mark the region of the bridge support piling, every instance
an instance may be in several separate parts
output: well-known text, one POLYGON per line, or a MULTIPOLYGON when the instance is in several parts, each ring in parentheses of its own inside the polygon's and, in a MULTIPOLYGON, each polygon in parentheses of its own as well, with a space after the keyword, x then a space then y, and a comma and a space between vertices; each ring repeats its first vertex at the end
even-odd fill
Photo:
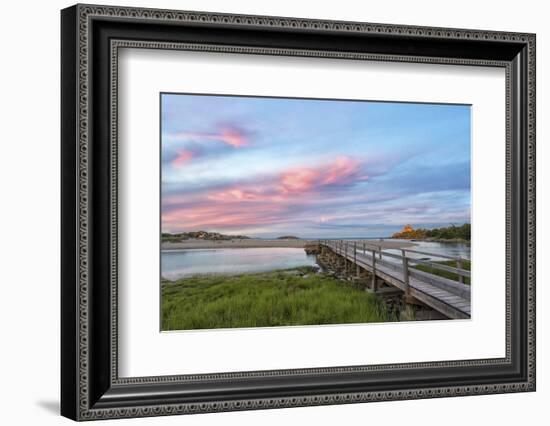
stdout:
POLYGON ((376 254, 374 250, 372 250, 372 288, 373 292, 377 292, 378 290, 378 282, 376 276, 376 254))
POLYGON ((349 263, 347 258, 348 250, 348 244, 349 243, 345 242, 344 247, 344 253, 345 271, 347 276, 348 270, 348 263, 349 263))
POLYGON ((405 250, 400 250, 402 251, 403 265, 403 281, 405 285, 405 292, 406 296, 409 296, 410 294, 409 272, 408 267, 408 258, 406 257, 405 250))
POLYGON ((356 266, 356 277, 359 278, 360 276, 360 268, 357 262, 357 246, 355 241, 354 243, 354 263, 356 266))

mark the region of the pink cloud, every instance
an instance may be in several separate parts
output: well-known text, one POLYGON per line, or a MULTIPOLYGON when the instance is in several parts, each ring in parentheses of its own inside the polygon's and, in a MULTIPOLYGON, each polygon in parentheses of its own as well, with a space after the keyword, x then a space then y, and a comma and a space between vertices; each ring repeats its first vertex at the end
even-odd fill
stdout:
POLYGON ((255 202, 259 201, 268 202, 281 202, 285 200, 284 196, 273 190, 273 182, 269 182, 263 185, 265 186, 257 185, 254 186, 250 185, 242 185, 238 187, 233 187, 206 195, 209 200, 221 202, 248 202, 246 201, 255 202))
POLYGON ((307 191, 319 183, 321 173, 317 170, 309 168, 295 168, 283 173, 280 178, 280 191, 284 193, 302 193, 307 191))
POLYGON ((223 142, 229 145, 237 148, 243 146, 248 145, 248 141, 247 136, 244 132, 236 128, 227 126, 228 127, 223 127, 220 131, 219 135, 219 139, 223 142))
POLYGON ((366 176, 358 177, 361 167, 361 161, 342 156, 337 158, 331 163, 321 165, 313 168, 309 167, 302 167, 294 168, 283 173, 281 177, 281 191, 287 193, 303 193, 323 186, 348 183, 354 180, 366 180, 366 176))
POLYGON ((249 136, 245 131, 233 126, 222 126, 215 132, 180 132, 167 135, 167 138, 175 140, 183 140, 199 142, 207 140, 210 141, 217 141, 233 147, 238 148, 249 145, 249 136))
POLYGON ((193 158, 194 154, 192 151, 186 150, 181 150, 181 149, 177 151, 177 156, 172 160, 171 164, 176 167, 179 167, 190 161, 193 158))
POLYGON ((319 165, 314 167, 306 166, 294 167, 284 171, 278 175, 259 183, 238 185, 208 194, 207 198, 213 201, 227 202, 260 201, 282 202, 296 196, 312 195, 321 191, 326 186, 350 183, 369 179, 366 175, 360 173, 362 164, 359 160, 343 157, 338 157, 332 162, 319 165))
POLYGON ((278 220, 285 209, 284 205, 268 204, 257 205, 253 210, 242 204, 234 204, 214 203, 206 201, 191 208, 187 208, 167 213, 163 213, 162 217, 163 227, 190 229, 224 227, 230 228, 233 227, 257 225, 265 223, 272 223, 278 220))
MULTIPOLYGON (((194 197, 183 202, 181 208, 176 208, 163 214, 163 226, 182 229, 209 228, 207 229, 232 228, 246 226, 257 226, 285 222, 288 212, 301 206, 310 206, 324 199, 325 189, 335 185, 349 184, 367 179, 362 170, 363 163, 359 160, 347 157, 338 157, 331 162, 309 166, 294 167, 278 174, 258 181, 233 186, 205 194, 198 194, 194 197)), ((164 203, 178 202, 174 200, 164 199, 164 203)))
POLYGON ((355 180, 367 180, 369 176, 365 175, 358 176, 358 174, 362 165, 360 161, 356 159, 350 159, 352 158, 342 156, 337 158, 326 171, 324 176, 323 185, 346 183, 355 180))

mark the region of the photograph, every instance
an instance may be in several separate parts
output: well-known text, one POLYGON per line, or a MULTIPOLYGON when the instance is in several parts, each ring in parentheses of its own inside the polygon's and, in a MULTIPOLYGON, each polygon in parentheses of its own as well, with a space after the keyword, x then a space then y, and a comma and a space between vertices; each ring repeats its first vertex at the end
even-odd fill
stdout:
MULTIPOLYGON (((456 412, 472 414, 460 424, 472 422, 492 403, 499 420, 521 422, 538 400, 537 318, 536 263, 536 227, 537 193, 545 184, 536 177, 537 91, 537 52, 547 31, 540 12, 534 19, 521 19, 521 7, 495 14, 495 6, 471 14, 471 8, 457 8, 451 18, 436 7, 415 7, 410 17, 405 7, 349 9, 337 3, 332 10, 245 8, 210 5, 204 10, 163 9, 163 4, 125 6, 84 4, 62 5, 61 22, 42 18, 35 26, 55 38, 54 55, 38 43, 37 58, 61 56, 51 74, 57 83, 38 86, 59 91, 60 108, 46 108, 46 128, 60 133, 61 149, 50 149, 52 155, 12 155, 14 190, 30 207, 15 206, 16 215, 26 210, 41 220, 39 230, 51 231, 35 206, 56 205, 60 263, 38 255, 36 271, 54 265, 62 291, 45 290, 30 313, 59 305, 60 313, 53 322, 59 345, 39 367, 57 382, 60 415, 76 421, 210 414, 207 418, 251 416, 252 424, 271 422, 273 409, 326 406, 340 419, 358 412, 347 405, 369 403, 369 419, 384 421, 400 412, 396 405, 419 406, 418 416, 408 411, 395 422, 423 421, 426 404, 434 405, 434 420, 456 412), (36 157, 56 174, 60 204, 55 202, 18 160, 36 157), (501 404, 521 391, 524 404, 501 404), (16 181, 20 175, 30 176, 27 192, 16 181)), ((57 340, 30 323, 28 352, 57 340)), ((34 221, 13 227, 18 242, 34 221)), ((10 282, 19 282, 29 258, 20 256, 23 262, 10 282)), ((57 97, 34 90, 37 99, 51 104, 57 97)), ((22 119, 15 142, 28 124, 28 114, 15 113, 22 119)), ((29 101, 17 91, 13 110, 29 101)), ((16 302, 12 318, 26 318, 16 302)), ((52 406, 54 398, 43 398, 40 406, 52 406)), ((30 411, 16 405, 16 416, 30 411)), ((14 386, 28 381, 15 376, 14 386)), ((21 326, 8 328, 21 335, 21 326)))
POLYGON ((161 162, 160 285, 161 307, 160 330, 165 331, 376 323, 471 318, 470 289, 475 284, 470 277, 471 207, 471 105, 344 99, 324 99, 184 93, 160 93, 160 154, 161 162))

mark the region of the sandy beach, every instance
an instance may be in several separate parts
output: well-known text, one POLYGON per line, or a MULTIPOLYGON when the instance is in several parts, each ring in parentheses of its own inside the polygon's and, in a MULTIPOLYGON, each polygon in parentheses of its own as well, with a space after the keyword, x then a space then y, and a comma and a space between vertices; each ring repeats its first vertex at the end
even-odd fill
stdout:
MULTIPOLYGON (((223 248, 264 248, 279 247, 302 248, 309 244, 315 244, 319 240, 293 239, 269 240, 251 239, 214 240, 190 239, 175 243, 171 242, 164 242, 160 245, 162 250, 202 249, 223 248)), ((382 246, 382 249, 396 249, 416 246, 413 242, 399 241, 394 241, 364 240, 366 244, 382 246)), ((354 240, 349 243, 355 242, 359 245, 363 243, 363 240, 354 240)))

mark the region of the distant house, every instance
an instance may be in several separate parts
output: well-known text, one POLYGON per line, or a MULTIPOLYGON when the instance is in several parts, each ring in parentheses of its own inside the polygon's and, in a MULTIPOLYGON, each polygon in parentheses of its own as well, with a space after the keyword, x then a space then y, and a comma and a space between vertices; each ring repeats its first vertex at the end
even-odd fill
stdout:
POLYGON ((410 225, 405 225, 401 231, 393 234, 392 237, 393 238, 411 239, 416 238, 424 238, 425 236, 424 230, 420 229, 418 230, 412 229, 414 228, 410 225))

